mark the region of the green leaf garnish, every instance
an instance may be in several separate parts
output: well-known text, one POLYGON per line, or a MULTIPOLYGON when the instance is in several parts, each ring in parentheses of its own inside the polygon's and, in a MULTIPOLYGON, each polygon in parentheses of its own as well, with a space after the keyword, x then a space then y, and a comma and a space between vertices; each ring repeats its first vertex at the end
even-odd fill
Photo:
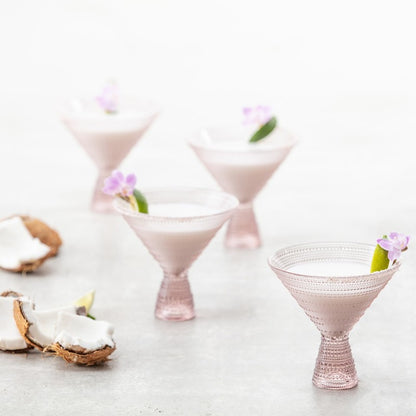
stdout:
MULTIPOLYGON (((373 255, 370 272, 372 273, 375 272, 387 269, 389 266, 388 251, 384 249, 379 245, 377 244, 373 255)), ((383 238, 387 238, 387 236, 383 236, 383 238)))
POLYGON ((93 315, 89 314, 87 314, 87 317, 93 320, 97 320, 96 319, 93 315))
POLYGON ((276 127, 278 123, 277 124, 277 119, 274 115, 270 120, 259 128, 252 136, 249 141, 251 143, 258 142, 258 141, 263 139, 271 133, 276 127))
POLYGON ((137 208, 139 212, 144 213, 148 213, 148 204, 146 199, 144 196, 139 190, 135 189, 134 188, 133 195, 137 204, 137 208))

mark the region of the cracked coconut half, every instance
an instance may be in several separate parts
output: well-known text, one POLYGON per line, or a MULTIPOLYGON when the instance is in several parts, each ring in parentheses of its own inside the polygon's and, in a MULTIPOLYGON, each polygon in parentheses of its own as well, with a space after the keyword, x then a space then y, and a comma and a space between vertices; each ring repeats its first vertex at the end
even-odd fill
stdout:
POLYGON ((21 335, 14 319, 13 306, 14 300, 21 295, 15 292, 9 291, 10 292, 5 292, 0 295, 0 350, 11 352, 26 352, 32 347, 26 343, 24 339, 21 335))
POLYGON ((35 270, 48 258, 56 255, 62 242, 58 233, 41 221, 27 216, 16 216, 0 221, 0 268, 14 272, 31 272, 35 270))
POLYGON ((54 341, 56 330, 56 323, 60 312, 64 312, 75 315, 79 307, 71 305, 66 307, 37 311, 33 302, 27 298, 23 297, 14 300, 14 318, 21 335, 28 344, 42 351, 48 350, 48 348, 54 341))
MULTIPOLYGON (((108 357, 115 349, 115 344, 112 338, 114 327, 107 322, 93 320, 85 316, 77 315, 79 308, 75 306, 45 311, 36 311, 32 302, 27 299, 16 299, 14 305, 14 316, 20 332, 27 343, 41 350, 54 352, 68 362, 86 365, 95 365, 106 361, 108 357)), ((86 308, 82 308, 84 313, 86 308)))
POLYGON ((67 362, 90 366, 102 363, 108 360, 108 356, 115 350, 115 344, 112 336, 114 332, 114 327, 109 322, 93 320, 87 317, 73 315, 63 312, 59 314, 57 325, 57 333, 54 344, 49 348, 67 362))

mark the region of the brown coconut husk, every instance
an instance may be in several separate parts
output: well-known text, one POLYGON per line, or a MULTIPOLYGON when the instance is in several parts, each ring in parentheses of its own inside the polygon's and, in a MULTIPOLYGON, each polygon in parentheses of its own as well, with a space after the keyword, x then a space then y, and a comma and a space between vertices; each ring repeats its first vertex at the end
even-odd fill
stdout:
MULTIPOLYGON (((58 233, 43 222, 35 218, 28 216, 23 216, 19 215, 28 230, 34 238, 38 238, 42 243, 50 247, 50 251, 43 257, 32 262, 23 263, 17 268, 13 269, 3 268, 5 270, 13 272, 22 273, 32 272, 38 269, 43 263, 43 262, 49 258, 57 255, 59 248, 62 244, 62 241, 58 233)), ((13 218, 14 216, 8 218, 13 218)))
POLYGON ((10 297, 17 298, 23 296, 23 295, 17 292, 13 291, 9 290, 11 291, 5 291, 0 294, 1 297, 10 297))
POLYGON ((37 238, 44 244, 50 247, 51 249, 49 256, 56 256, 58 252, 59 248, 62 244, 62 241, 59 234, 53 229, 43 222, 38 219, 27 216, 20 216, 24 223, 26 227, 32 235, 32 236, 37 238))
MULTIPOLYGON (((5 352, 14 353, 25 353, 32 349, 33 348, 32 345, 31 345, 27 343, 25 338, 23 337, 27 345, 27 347, 22 349, 14 350, 8 350, 0 349, 1 350, 5 352)), ((18 298, 22 296, 23 295, 19 293, 14 291, 5 291, 0 294, 1 297, 9 297, 18 298)), ((20 328, 19 331, 20 333, 20 328)))
POLYGON ((26 318, 22 310, 22 303, 20 299, 16 299, 13 306, 14 318, 18 329, 25 341, 30 347, 33 347, 43 352, 45 349, 44 347, 36 343, 33 339, 29 337, 28 333, 31 324, 29 322, 26 318))
POLYGON ((98 365, 103 363, 109 360, 108 356, 114 352, 115 347, 107 346, 99 350, 89 351, 79 346, 72 346, 66 349, 58 343, 54 343, 54 344, 50 346, 49 350, 55 352, 55 354, 63 358, 66 362, 80 365, 91 366, 98 365))

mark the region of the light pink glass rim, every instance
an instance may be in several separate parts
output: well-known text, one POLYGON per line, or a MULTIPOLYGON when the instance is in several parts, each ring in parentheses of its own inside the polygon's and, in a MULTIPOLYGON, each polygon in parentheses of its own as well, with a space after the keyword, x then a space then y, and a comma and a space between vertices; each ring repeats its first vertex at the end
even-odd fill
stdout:
MULTIPOLYGON (((81 111, 79 112, 69 111, 68 106, 72 100, 78 100, 82 102, 90 103, 94 102, 94 97, 84 98, 86 97, 68 97, 60 100, 58 107, 59 116, 62 122, 68 121, 81 120, 89 120, 91 117, 81 111)), ((150 110, 143 111, 142 119, 150 119, 154 118, 159 115, 162 111, 162 107, 155 101, 144 97, 142 98, 126 95, 121 95, 121 99, 126 101, 132 103, 138 104, 138 107, 150 107, 150 110)), ((131 108, 135 108, 134 104, 131 108)), ((136 118, 132 116, 131 118, 136 118)))
MULTIPOLYGON (((375 244, 364 243, 344 241, 323 241, 319 242, 315 242, 298 244, 285 247, 274 252, 268 259, 268 263, 272 270, 284 273, 289 276, 292 276, 298 278, 310 278, 317 279, 328 278, 328 276, 308 275, 291 272, 285 269, 277 267, 274 264, 276 258, 292 250, 306 248, 311 248, 311 249, 320 247, 329 249, 329 246, 333 244, 334 248, 340 245, 344 245, 346 246, 366 248, 374 250, 376 246, 375 244)), ((351 279, 375 277, 398 271, 401 265, 401 261, 397 261, 396 263, 387 269, 371 273, 360 275, 337 276, 337 279, 351 279)))
POLYGON ((240 204, 237 198, 230 194, 219 190, 205 188, 187 187, 161 187, 159 188, 153 188, 141 190, 141 192, 145 197, 147 193, 158 193, 167 191, 171 192, 174 190, 180 192, 207 192, 221 196, 229 200, 230 204, 229 208, 221 210, 212 214, 186 217, 159 216, 138 212, 133 212, 127 202, 119 198, 115 198, 113 202, 113 206, 120 214, 145 220, 149 220, 150 219, 155 222, 171 222, 180 223, 204 220, 221 216, 233 211, 240 204))
MULTIPOLYGON (((299 143, 299 141, 293 134, 286 130, 278 128, 282 133, 287 134, 289 141, 285 144, 268 145, 267 147, 256 147, 256 143, 251 143, 247 141, 251 146, 250 152, 257 153, 264 153, 270 151, 287 149, 291 149, 299 143)), ((246 150, 237 148, 235 149, 225 149, 219 148, 208 144, 200 143, 199 144, 201 133, 205 129, 202 128, 195 132, 195 134, 189 138, 185 139, 187 144, 194 149, 211 150, 220 151, 224 153, 246 153, 246 150)))

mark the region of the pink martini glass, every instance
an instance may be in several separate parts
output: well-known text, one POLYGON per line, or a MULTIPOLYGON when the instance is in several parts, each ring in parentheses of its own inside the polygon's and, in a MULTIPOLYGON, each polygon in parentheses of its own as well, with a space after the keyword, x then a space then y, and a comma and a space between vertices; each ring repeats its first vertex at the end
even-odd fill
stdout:
POLYGON ((304 244, 281 249, 269 258, 269 264, 277 276, 316 326, 321 333, 321 342, 313 377, 313 382, 317 387, 327 389, 348 389, 357 385, 358 380, 349 342, 349 334, 351 330, 400 266, 398 262, 390 268, 379 272, 369 273, 371 261, 375 246, 357 243, 333 243, 318 243, 304 244))
POLYGON ((231 219, 228 226, 225 243, 228 248, 246 248, 253 249, 262 245, 253 208, 253 200, 287 156, 295 144, 294 138, 288 133, 281 129, 277 129, 267 138, 257 143, 247 143, 251 133, 242 128, 238 129, 213 128, 204 130, 196 137, 187 142, 223 190, 236 196, 240 202, 231 219))
POLYGON ((150 126, 158 114, 158 109, 155 104, 149 101, 142 101, 125 98, 121 103, 119 112, 112 114, 107 114, 100 108, 94 100, 76 100, 68 101, 62 110, 62 121, 84 149, 97 166, 99 172, 91 205, 93 211, 104 213, 114 212, 112 202, 114 197, 104 194, 102 190, 104 179, 110 175, 113 170, 117 168, 140 138, 150 126))
POLYGON ((128 203, 120 199, 115 200, 114 205, 162 268, 164 275, 156 303, 155 314, 157 318, 170 321, 183 321, 195 318, 193 298, 188 279, 188 270, 220 228, 230 217, 238 202, 235 197, 219 191, 194 188, 163 188, 143 192, 147 199, 149 206, 149 215, 133 211, 128 203))

